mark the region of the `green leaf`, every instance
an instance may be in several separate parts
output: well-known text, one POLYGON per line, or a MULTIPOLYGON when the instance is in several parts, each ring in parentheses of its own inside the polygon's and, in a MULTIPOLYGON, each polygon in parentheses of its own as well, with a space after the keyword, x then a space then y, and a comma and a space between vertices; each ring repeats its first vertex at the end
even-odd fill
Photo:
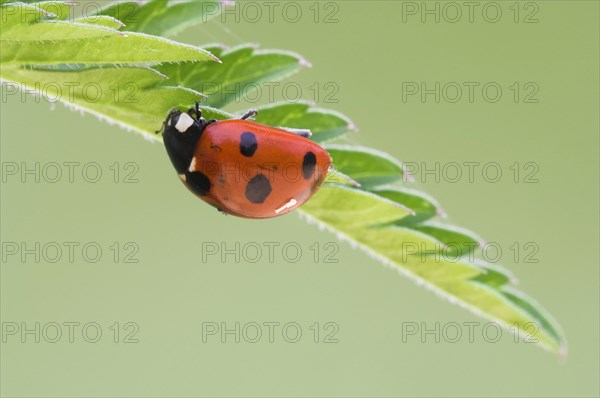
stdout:
POLYGON ((312 133, 311 139, 316 142, 322 143, 339 137, 343 135, 348 131, 357 130, 352 121, 340 113, 325 109, 319 108, 307 102, 299 102, 297 103, 277 103, 257 108, 259 113, 255 118, 256 122, 262 123, 268 125, 292 128, 300 128, 309 129, 312 133))
POLYGON ((317 194, 318 199, 307 203, 303 208, 306 212, 327 223, 336 223, 339 219, 344 220, 344 227, 349 230, 354 228, 368 226, 373 226, 397 220, 412 214, 410 210, 396 203, 382 199, 368 192, 344 186, 323 186, 317 194))
POLYGON ((277 50, 258 50, 249 44, 227 50, 220 48, 215 48, 223 64, 207 63, 199 66, 188 64, 172 64, 156 67, 163 73, 172 77, 178 84, 195 89, 208 95, 202 102, 206 106, 222 107, 232 102, 239 101, 245 94, 249 95, 258 88, 263 81, 275 82, 283 79, 299 71, 306 62, 298 55, 290 52, 277 50))
POLYGON ((125 25, 122 22, 112 17, 106 16, 94 16, 92 17, 87 17, 75 19, 74 22, 79 23, 89 24, 106 27, 114 29, 119 29, 125 25))
POLYGON ((42 2, 34 2, 35 7, 39 8, 53 15, 55 19, 64 20, 68 19, 72 12, 73 3, 66 2, 60 1, 46 1, 42 2))
POLYGON ((20 5, 5 4, 0 7, 0 17, 3 21, 0 33, 0 62, 4 65, 90 64, 126 64, 144 65, 163 62, 203 61, 218 60, 204 49, 162 38, 139 33, 124 33, 100 24, 93 24, 78 22, 71 22, 53 19, 53 15, 34 5, 20 5))
POLYGON ((96 15, 106 15, 122 21, 126 26, 127 31, 148 33, 152 35, 171 36, 190 26, 204 22, 219 14, 223 5, 219 0, 186 2, 180 1, 176 2, 165 0, 152 0, 145 3, 131 1, 112 4, 100 10, 96 15))
POLYGON ((338 170, 335 170, 332 165, 324 182, 328 184, 346 185, 354 187, 360 187, 360 183, 357 182, 348 176, 342 173, 338 170))
POLYGON ((113 36, 115 37, 123 35, 116 30, 100 26, 83 23, 62 21, 57 20, 55 21, 45 21, 28 25, 22 24, 14 25, 8 29, 3 29, 2 33, 0 37, 3 42, 8 42, 14 46, 18 44, 22 46, 28 46, 32 44, 39 42, 61 41, 60 45, 65 44, 61 42, 68 40, 75 44, 82 39, 102 38, 113 36))
POLYGON ((436 292, 441 296, 495 322, 508 329, 518 330, 520 335, 529 336, 545 348, 562 352, 566 350, 566 343, 558 325, 539 305, 525 298, 520 301, 514 298, 521 293, 507 293, 509 277, 497 267, 482 266, 480 262, 472 262, 450 258, 444 254, 445 246, 441 241, 412 228, 389 225, 389 223, 410 215, 406 210, 402 216, 400 211, 392 212, 389 206, 390 201, 373 194, 357 196, 359 190, 323 188, 300 209, 311 220, 334 232, 338 237, 349 241, 379 260, 436 292))
MULTIPOLYGON (((7 64, 17 64, 44 65, 52 63, 77 64, 105 64, 112 65, 116 64, 143 65, 164 62, 201 61, 216 61, 215 57, 207 51, 193 46, 180 44, 169 40, 140 34, 133 34, 123 35, 117 31, 99 26, 81 26, 85 24, 69 23, 72 35, 76 36, 78 31, 88 38, 87 40, 49 41, 33 41, 33 37, 24 37, 22 42, 10 39, 6 40, 0 35, 0 63, 7 64), (102 35, 106 37, 92 37, 91 34, 102 35)), ((46 27, 57 23, 44 23, 46 27)))
POLYGON ((437 201, 430 196, 422 192, 410 188, 389 186, 382 186, 370 190, 378 195, 401 204, 413 210, 416 213, 399 221, 400 225, 408 225, 422 222, 437 216, 445 217, 445 213, 437 201))
POLYGON ((200 98, 200 94, 185 88, 162 86, 165 76, 151 69, 126 67, 124 68, 92 68, 74 71, 22 69, 2 68, 2 79, 23 84, 30 89, 41 87, 44 94, 78 108, 82 108, 103 118, 109 119, 125 127, 154 136, 154 132, 160 128, 169 110, 175 107, 185 108, 200 98))
MULTIPOLYGON (((0 31, 0 39, 4 40, 3 38, 4 34, 14 28, 18 28, 22 25, 26 26, 35 23, 37 23, 45 19, 52 19, 54 15, 45 11, 41 8, 31 5, 19 3, 14 3, 12 4, 2 4, 0 7, 0 21, 2 29, 0 31)), ((26 40, 25 36, 22 40, 26 40)))
POLYGON ((498 288, 508 284, 516 284, 517 280, 512 273, 506 269, 500 266, 491 264, 481 261, 476 261, 479 267, 483 269, 484 273, 472 279, 472 281, 480 282, 491 287, 498 288))
MULTIPOLYGON (((564 334, 551 315, 540 306, 535 300, 514 289, 508 287, 503 290, 503 295, 525 313, 525 319, 520 323, 516 324, 519 330, 525 335, 527 339, 536 339, 538 327, 546 334, 552 336, 555 341, 565 341, 564 334), (531 318, 535 322, 530 322, 531 318)), ((560 347, 561 354, 566 355, 566 345, 560 347)))
POLYGON ((326 148, 332 158, 332 162, 334 167, 366 187, 381 185, 395 182, 401 179, 403 175, 403 168, 402 164, 390 156, 382 152, 369 148, 345 145, 327 145, 326 148))
POLYGON ((212 55, 203 49, 157 37, 136 33, 124 34, 115 29, 123 25, 117 20, 108 16, 99 16, 78 19, 72 22, 65 21, 71 8, 61 2, 46 2, 28 5, 24 4, 6 4, 0 7, 3 22, 0 37, 0 61, 2 68, 0 75, 3 81, 19 82, 25 87, 40 91, 44 94, 78 108, 86 110, 100 117, 107 117, 128 128, 142 132, 153 132, 159 129, 168 111, 174 107, 186 108, 202 98, 201 94, 188 88, 179 87, 165 76, 154 70, 141 66, 158 62, 201 61, 215 59, 212 55), (96 66, 110 64, 100 69, 96 66), (111 64, 122 64, 118 68, 111 64))
POLYGON ((471 254, 478 248, 484 245, 482 239, 477 236, 472 232, 465 229, 454 226, 430 222, 416 225, 411 225, 410 228, 428 235, 438 240, 447 246, 446 255, 452 258, 457 258, 471 254))
MULTIPOLYGON (((145 3, 123 2, 103 9, 100 16, 68 21, 69 6, 62 2, 46 2, 27 5, 2 3, 0 10, 0 76, 9 94, 22 87, 53 96, 72 107, 84 110, 108 121, 145 134, 154 139, 161 139, 154 132, 160 128, 169 110, 175 108, 186 110, 205 93, 207 98, 201 112, 208 119, 226 119, 234 116, 217 108, 236 101, 255 84, 282 79, 299 70, 304 62, 301 57, 293 53, 275 50, 258 50, 247 45, 231 49, 213 45, 209 51, 147 34, 152 33, 171 34, 206 19, 212 12, 201 10, 202 4, 209 5, 214 1, 168 3, 163 0, 153 0, 145 3), (135 15, 123 15, 128 4, 138 7, 135 15), (223 59, 223 64, 196 62, 216 59, 210 52, 223 59), (124 33, 120 20, 124 20, 131 32, 124 33), (214 83, 212 88, 201 86, 207 82, 214 83)), ((404 174, 402 164, 383 152, 363 147, 330 144, 326 147, 333 159, 334 165, 323 186, 299 211, 310 221, 330 230, 384 264, 428 287, 449 301, 458 304, 554 351, 566 352, 566 341, 558 323, 535 301, 514 288, 515 279, 505 268, 478 259, 475 252, 459 252, 455 247, 472 247, 482 240, 473 233, 464 229, 439 223, 434 219, 445 214, 435 199, 404 184, 397 186, 404 174)), ((342 114, 303 101, 295 103, 278 103, 260 107, 256 122, 279 127, 312 130, 312 140, 321 143, 335 139, 355 129, 354 124, 342 114)))

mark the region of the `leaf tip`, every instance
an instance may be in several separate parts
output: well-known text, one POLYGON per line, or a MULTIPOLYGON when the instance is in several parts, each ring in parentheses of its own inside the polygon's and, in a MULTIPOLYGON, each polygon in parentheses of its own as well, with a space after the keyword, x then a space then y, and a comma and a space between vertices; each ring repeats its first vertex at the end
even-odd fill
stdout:
POLYGON ((566 362, 566 359, 568 355, 568 348, 565 342, 561 342, 559 347, 558 352, 559 357, 562 362, 566 362))
MULTIPOLYGON (((436 214, 440 217, 443 218, 447 218, 448 216, 447 212, 443 209, 438 207, 436 210, 436 214)), ((414 182, 414 177, 410 174, 407 173, 406 175, 408 180, 411 182, 414 182)))
POLYGON ((216 56, 210 52, 205 50, 208 55, 210 56, 211 60, 212 60, 218 63, 222 64, 222 61, 216 56))
POLYGON ((343 174, 337 170, 332 166, 330 166, 330 171, 333 173, 338 173, 352 186, 357 188, 362 186, 361 183, 348 176, 343 174))
POLYGON ((302 67, 312 68, 312 66, 313 66, 311 62, 304 58, 300 58, 298 64, 302 67))
POLYGON ((237 5, 235 4, 237 3, 233 0, 221 0, 221 5, 224 7, 228 7, 237 5))
MULTIPOLYGON (((406 181, 406 182, 413 183, 416 181, 414 176, 413 175, 413 174, 408 171, 403 166, 403 174, 406 181)), ((441 208, 437 208, 436 212, 439 217, 445 218, 447 217, 447 213, 442 209, 441 208)))

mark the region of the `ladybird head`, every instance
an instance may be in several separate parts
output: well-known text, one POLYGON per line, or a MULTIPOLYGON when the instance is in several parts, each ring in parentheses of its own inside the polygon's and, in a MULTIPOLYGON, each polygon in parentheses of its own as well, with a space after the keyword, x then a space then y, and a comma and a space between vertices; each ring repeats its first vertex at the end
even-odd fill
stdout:
POLYGON ((174 166, 179 174, 184 173, 189 166, 194 155, 195 148, 205 126, 205 125, 193 117, 188 113, 182 112, 176 109, 172 109, 169 113, 164 123, 162 132, 164 144, 168 154, 174 166))

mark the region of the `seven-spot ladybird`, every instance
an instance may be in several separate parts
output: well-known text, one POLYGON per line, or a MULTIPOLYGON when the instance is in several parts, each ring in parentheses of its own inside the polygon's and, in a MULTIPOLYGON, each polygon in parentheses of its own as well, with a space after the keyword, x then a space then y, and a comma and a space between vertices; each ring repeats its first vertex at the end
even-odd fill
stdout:
POLYGON ((197 102, 196 107, 185 113, 175 109, 169 113, 162 129, 164 143, 168 154, 180 178, 190 191, 222 212, 236 216, 255 219, 276 217, 288 213, 304 203, 318 190, 326 177, 331 161, 329 154, 319 145, 307 138, 311 134, 305 130, 290 131, 246 120, 256 114, 256 110, 251 110, 238 119, 205 121, 197 102))

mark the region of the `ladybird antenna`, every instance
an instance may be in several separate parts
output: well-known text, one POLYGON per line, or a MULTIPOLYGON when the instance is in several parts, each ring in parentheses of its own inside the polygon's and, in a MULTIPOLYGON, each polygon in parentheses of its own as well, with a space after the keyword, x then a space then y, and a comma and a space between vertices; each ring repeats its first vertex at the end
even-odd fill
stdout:
POLYGON ((163 122, 160 129, 155 131, 155 133, 157 136, 160 132, 161 134, 163 130, 164 132, 165 121, 163 121, 163 122))

